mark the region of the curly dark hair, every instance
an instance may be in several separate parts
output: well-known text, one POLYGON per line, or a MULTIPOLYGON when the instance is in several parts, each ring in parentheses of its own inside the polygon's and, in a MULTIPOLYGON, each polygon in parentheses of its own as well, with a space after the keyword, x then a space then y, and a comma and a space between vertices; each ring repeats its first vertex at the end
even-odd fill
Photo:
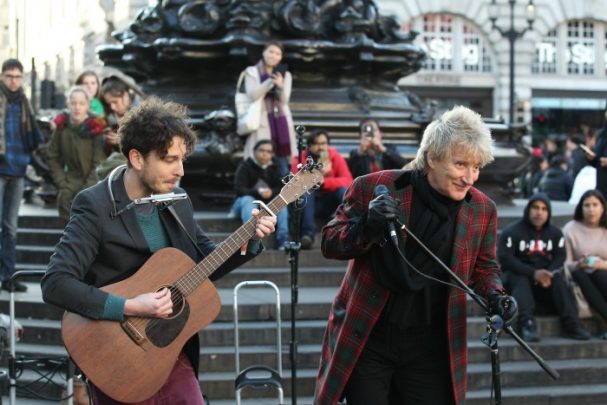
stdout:
POLYGON ((137 107, 128 112, 120 122, 118 131, 122 153, 128 158, 130 150, 135 149, 145 157, 154 150, 160 158, 164 158, 168 152, 174 136, 178 136, 184 139, 186 146, 186 156, 192 153, 197 139, 196 135, 187 122, 187 108, 180 104, 168 101, 163 101, 157 97, 153 96, 148 98, 137 107))
POLYGON ((588 198, 593 196, 597 198, 601 203, 603 208, 603 212, 598 225, 604 228, 607 228, 607 204, 602 192, 596 189, 592 189, 585 192, 581 197, 575 209, 573 219, 582 223, 584 219, 583 212, 583 207, 584 201, 588 198))

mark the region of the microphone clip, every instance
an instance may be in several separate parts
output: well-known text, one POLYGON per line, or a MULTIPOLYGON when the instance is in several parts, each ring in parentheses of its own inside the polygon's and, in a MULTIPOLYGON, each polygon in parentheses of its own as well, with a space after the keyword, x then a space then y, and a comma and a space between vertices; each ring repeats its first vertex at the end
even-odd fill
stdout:
POLYGON ((186 199, 188 198, 187 193, 179 193, 169 192, 171 193, 157 194, 151 194, 150 196, 137 199, 134 200, 128 204, 123 208, 115 213, 114 217, 115 217, 132 208, 137 205, 148 204, 153 204, 157 206, 161 210, 166 208, 180 200, 186 199))

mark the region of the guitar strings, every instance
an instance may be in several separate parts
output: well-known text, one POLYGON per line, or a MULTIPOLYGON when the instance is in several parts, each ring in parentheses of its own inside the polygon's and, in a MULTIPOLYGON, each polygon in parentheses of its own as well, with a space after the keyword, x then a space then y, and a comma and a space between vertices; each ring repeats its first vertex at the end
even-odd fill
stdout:
MULTIPOLYGON (((236 251, 249 239, 255 234, 256 229, 256 218, 252 217, 225 240, 216 246, 214 250, 200 262, 178 279, 170 289, 172 294, 171 299, 174 307, 180 308, 185 300, 184 296, 188 295, 192 292, 216 270, 236 251), (210 264, 208 271, 204 268, 208 261, 210 264), (223 253, 223 258, 215 256, 219 256, 223 253)), ((128 317, 128 321, 136 328, 142 328, 150 323, 157 323, 164 318, 128 317)), ((268 204, 268 208, 273 212, 279 211, 287 205, 285 201, 277 197, 268 204)), ((266 214, 270 214, 264 209, 259 210, 266 214)))

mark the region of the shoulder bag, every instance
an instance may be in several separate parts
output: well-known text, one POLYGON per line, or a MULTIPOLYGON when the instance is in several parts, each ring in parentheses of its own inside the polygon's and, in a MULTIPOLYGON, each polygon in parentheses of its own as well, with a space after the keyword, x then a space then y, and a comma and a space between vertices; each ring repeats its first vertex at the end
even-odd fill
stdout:
POLYGON ((563 267, 564 274, 566 283, 568 284, 575 299, 578 311, 578 315, 580 319, 589 318, 593 317, 593 314, 589 304, 584 296, 581 288, 573 278, 569 269, 566 264, 563 267))
POLYGON ((260 126, 261 110, 263 100, 263 96, 252 102, 245 92, 240 90, 245 75, 245 71, 241 72, 241 73, 236 86, 235 99, 235 107, 237 119, 237 133, 240 135, 247 135, 257 130, 260 126))

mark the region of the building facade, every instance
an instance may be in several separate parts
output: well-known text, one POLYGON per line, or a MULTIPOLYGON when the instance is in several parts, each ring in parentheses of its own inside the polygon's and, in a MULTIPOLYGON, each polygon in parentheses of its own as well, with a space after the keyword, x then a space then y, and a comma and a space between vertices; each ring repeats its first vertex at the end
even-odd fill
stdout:
MULTIPOLYGON (((399 85, 415 92, 423 99, 437 101, 439 112, 456 104, 464 104, 487 116, 500 116, 508 121, 510 112, 510 64, 514 67, 513 113, 515 122, 532 124, 534 133, 541 136, 551 133, 564 134, 577 130, 582 125, 596 127, 603 126, 607 84, 607 0, 534 0, 535 11, 532 28, 514 41, 514 58, 510 59, 510 40, 492 27, 490 5, 493 0, 376 0, 380 14, 397 16, 404 31, 414 30, 420 33, 415 42, 426 49, 428 56, 421 71, 400 80, 399 85)), ((0 56, 3 60, 10 57, 22 59, 28 73, 36 66, 38 80, 46 79, 54 83, 56 93, 64 92, 84 68, 102 68, 94 50, 98 45, 112 41, 111 31, 125 29, 143 7, 153 4, 155 0, 0 0, 0 56)), ((504 31, 510 29, 510 14, 513 10, 514 31, 521 32, 527 28, 526 9, 529 0, 516 0, 510 9, 510 0, 495 0, 497 14, 496 25, 504 31)))
POLYGON ((38 86, 36 97, 31 98, 40 105, 40 85, 42 81, 52 82, 52 92, 59 95, 59 101, 52 107, 60 107, 61 101, 60 95, 72 85, 80 72, 86 69, 101 70, 101 64, 96 55, 96 47, 112 41, 111 32, 116 29, 125 29, 134 18, 139 10, 149 4, 150 0, 0 0, 0 56, 2 60, 9 58, 18 58, 24 65, 26 72, 24 86, 29 93, 32 89, 32 72, 35 68, 38 86))
MULTIPOLYGON (((535 11, 532 28, 514 41, 514 96, 514 122, 531 124, 537 139, 549 134, 563 135, 579 131, 581 126, 599 127, 603 125, 607 96, 607 0, 534 0, 535 11)), ((427 50, 428 56, 423 69, 416 74, 401 80, 400 85, 415 92, 423 98, 436 100, 440 109, 445 109, 455 104, 467 105, 485 115, 500 116, 508 121, 510 109, 510 40, 492 26, 490 5, 492 0, 379 0, 381 13, 395 15, 402 23, 403 30, 413 29, 420 32, 415 42, 427 50)), ((509 0, 496 0, 497 8, 496 25, 504 31, 510 30, 510 16, 513 9, 514 32, 523 32, 527 27, 527 0, 516 0, 511 10, 509 0)))

